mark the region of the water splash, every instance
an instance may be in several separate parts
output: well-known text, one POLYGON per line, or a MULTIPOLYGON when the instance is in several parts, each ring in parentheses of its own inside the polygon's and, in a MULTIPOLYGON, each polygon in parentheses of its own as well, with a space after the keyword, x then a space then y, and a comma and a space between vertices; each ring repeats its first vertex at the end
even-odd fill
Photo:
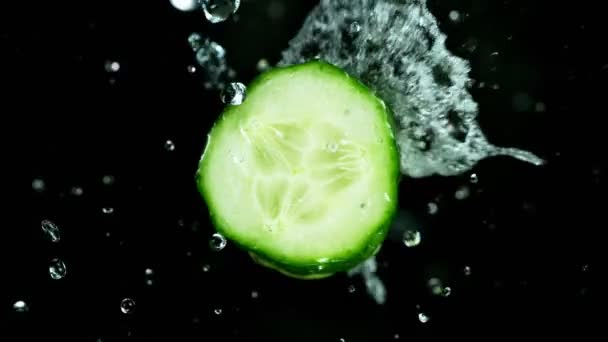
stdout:
MULTIPOLYGON (((230 79, 230 69, 227 64, 226 59, 226 51, 221 45, 207 38, 203 38, 199 33, 191 33, 187 40, 190 47, 195 53, 195 58, 197 63, 201 68, 201 72, 205 79, 206 88, 211 89, 222 89, 226 81, 230 79)), ((189 68, 189 73, 194 73, 197 68, 189 68)))
POLYGON ((378 304, 384 304, 387 299, 387 290, 381 278, 376 274, 377 270, 377 263, 375 257, 373 256, 346 272, 349 277, 361 275, 364 280, 368 294, 378 304))
POLYGON ((289 65, 304 62, 313 58, 320 58, 340 67, 356 77, 375 91, 389 106, 394 114, 396 125, 396 136, 401 155, 401 172, 412 177, 423 177, 435 174, 449 176, 461 174, 469 170, 481 159, 494 156, 507 156, 540 166, 544 161, 530 152, 513 148, 497 147, 488 142, 476 121, 478 106, 466 88, 472 83, 468 75, 470 68, 466 61, 451 54, 445 46, 446 36, 440 31, 436 20, 426 7, 426 0, 321 0, 320 4, 310 13, 303 27, 284 52, 279 65, 289 65))

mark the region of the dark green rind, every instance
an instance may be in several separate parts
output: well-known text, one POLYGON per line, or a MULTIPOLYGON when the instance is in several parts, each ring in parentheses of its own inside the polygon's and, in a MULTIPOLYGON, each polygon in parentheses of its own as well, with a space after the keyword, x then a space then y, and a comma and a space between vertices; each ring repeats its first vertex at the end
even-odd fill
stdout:
POLYGON ((332 259, 322 263, 316 262, 303 262, 299 260, 290 260, 274 256, 272 251, 263 250, 245 241, 241 241, 238 236, 233 236, 232 231, 221 219, 214 214, 214 201, 209 194, 201 175, 206 165, 206 156, 212 143, 212 138, 214 131, 221 129, 223 121, 230 115, 236 107, 228 107, 214 124, 210 132, 195 178, 198 189, 207 204, 212 222, 217 231, 242 249, 249 251, 256 262, 290 276, 302 279, 317 279, 329 276, 337 272, 345 271, 357 265, 377 252, 385 239, 397 208, 398 190, 398 185, 400 178, 399 154, 394 137, 394 122, 389 109, 364 85, 337 67, 322 61, 311 61, 305 63, 291 66, 274 68, 264 73, 254 80, 248 88, 249 97, 254 95, 257 86, 273 78, 280 73, 287 73, 306 68, 317 68, 326 73, 331 73, 356 86, 363 95, 375 100, 378 113, 384 113, 384 122, 391 128, 390 132, 391 140, 385 142, 390 150, 391 160, 386 166, 391 168, 393 184, 390 196, 393 200, 387 209, 380 223, 376 229, 370 229, 373 233, 359 246, 348 257, 332 259))

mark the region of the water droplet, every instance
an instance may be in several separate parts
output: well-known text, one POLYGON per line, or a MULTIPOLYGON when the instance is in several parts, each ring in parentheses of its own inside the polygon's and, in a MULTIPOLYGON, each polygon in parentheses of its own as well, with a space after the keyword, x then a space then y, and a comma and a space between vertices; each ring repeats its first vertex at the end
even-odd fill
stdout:
POLYGON ((49 273, 51 278, 55 280, 61 279, 64 278, 67 272, 66 266, 62 260, 56 258, 52 260, 51 261, 49 267, 49 273))
POLYGON ((193 74, 196 72, 196 67, 193 65, 188 65, 187 68, 188 73, 193 74))
POLYGON ((22 300, 17 300, 13 305, 13 309, 17 312, 25 312, 29 310, 29 308, 27 304, 22 300))
POLYGON ((434 277, 428 280, 427 285, 430 291, 433 295, 440 295, 443 291, 442 281, 438 278, 434 277))
POLYGON ((226 238, 222 235, 218 233, 214 233, 209 241, 210 248, 215 251, 219 251, 223 250, 226 246, 227 242, 226 238))
POLYGON ((346 339, 345 338, 341 338, 340 337, 339 342, 346 342, 346 339))
POLYGON ((425 313, 421 312, 419 313, 418 314, 418 319, 422 324, 426 323, 431 319, 425 313))
POLYGON ((348 292, 351 293, 351 294, 356 292, 356 287, 353 285, 349 285, 348 288, 348 292))
POLYGON ((145 271, 145 275, 150 276, 154 274, 154 271, 152 269, 148 268, 145 271))
POLYGON ((170 151, 170 152, 175 150, 175 145, 171 140, 167 140, 164 145, 165 150, 170 151))
POLYGON ((200 3, 203 9, 206 18, 209 22, 213 23, 217 23, 225 21, 229 16, 237 11, 240 5, 240 0, 200 0, 200 3))
POLYGON ((267 59, 263 58, 257 62, 256 67, 257 71, 262 72, 268 70, 270 67, 270 65, 267 59))
POLYGON ((238 105, 242 104, 245 99, 246 95, 246 89, 245 85, 239 82, 231 82, 221 93, 221 99, 224 104, 233 105, 238 105))
POLYGON ((197 63, 201 66, 205 76, 206 77, 210 87, 214 86, 218 88, 224 84, 220 81, 226 77, 227 67, 225 57, 226 53, 223 47, 215 42, 207 40, 206 39, 198 49, 195 56, 197 63))
POLYGON ((393 339, 397 340, 400 339, 400 335, 397 333, 396 332, 393 336, 393 339))
POLYGON ((454 196, 457 200, 463 200, 469 197, 470 193, 470 191, 468 187, 464 185, 460 187, 459 187, 455 193, 454 196))
POLYGON ((537 102, 535 105, 535 111, 538 112, 544 112, 546 109, 546 107, 544 103, 542 102, 537 102))
POLYGON ((123 314, 132 314, 135 309, 135 305, 136 305, 134 300, 130 298, 125 298, 121 301, 120 305, 121 311, 123 314))
POLYGON ((106 72, 113 73, 118 72, 120 69, 120 63, 116 61, 106 61, 104 65, 106 72))
POLYGON ((110 185, 114 184, 115 180, 115 177, 111 175, 104 175, 102 178, 102 183, 105 185, 110 185))
POLYGON ((441 294, 443 297, 447 297, 451 295, 451 288, 447 286, 445 287, 444 287, 441 293, 441 294))
POLYGON ((205 263, 202 267, 203 272, 209 272, 210 268, 210 265, 206 264, 205 263))
POLYGON ((195 53, 197 51, 202 47, 205 42, 202 37, 199 33, 191 33, 188 38, 188 43, 195 53))
POLYGON ((56 225, 52 222, 48 220, 44 220, 42 221, 41 222, 41 227, 44 233, 49 237, 52 242, 58 242, 60 239, 60 232, 58 226, 56 225))
POLYGON ((46 186, 45 181, 39 178, 35 178, 32 182, 32 189, 37 192, 42 192, 45 190, 46 186))
POLYGON ((222 310, 221 308, 218 308, 214 309, 214 314, 216 315, 220 315, 222 314, 222 310))
POLYGON ((107 215, 112 214, 114 212, 114 208, 110 207, 103 207, 102 210, 103 213, 107 215))
POLYGON ((474 173, 470 175, 470 182, 474 184, 477 184, 479 180, 477 175, 478 174, 474 173))
POLYGON ((78 197, 83 195, 83 191, 82 187, 77 186, 73 186, 70 191, 71 195, 78 197))
POLYGON ((414 247, 419 245, 421 241, 421 235, 419 231, 415 230, 406 230, 403 235, 403 242, 406 247, 414 247))
POLYGON ((454 10, 453 10, 449 12, 449 17, 451 21, 455 22, 459 21, 460 17, 460 13, 458 11, 454 10))
POLYGON ((361 26, 357 21, 353 21, 349 26, 349 33, 352 35, 354 35, 358 34, 361 30, 361 26))
POLYGON ((197 0, 170 0, 170 2, 173 6, 175 8, 178 10, 186 12, 189 11, 196 9, 197 5, 197 0))
POLYGON ((427 212, 431 215, 435 215, 438 211, 438 205, 434 202, 429 202, 427 205, 427 212))
POLYGON ((465 266, 463 271, 466 276, 470 276, 471 274, 471 267, 469 266, 465 266))
POLYGON ((105 235, 106 238, 108 238, 112 235, 111 234, 110 232, 106 232, 105 235))
POLYGON ((492 85, 492 89, 494 90, 498 90, 500 89, 500 85, 497 83, 496 83, 492 85))
POLYGON ((362 209, 365 209, 366 208, 366 204, 367 203, 364 202, 360 203, 359 207, 362 209))
POLYGON ((256 299, 259 297, 259 293, 256 291, 252 291, 251 294, 251 298, 256 299))
POLYGON ((589 271, 590 267, 588 264, 584 264, 581 268, 582 273, 583 272, 585 272, 589 271))
POLYGON ((329 143, 326 145, 326 149, 331 152, 337 152, 338 148, 338 144, 334 143, 329 143))

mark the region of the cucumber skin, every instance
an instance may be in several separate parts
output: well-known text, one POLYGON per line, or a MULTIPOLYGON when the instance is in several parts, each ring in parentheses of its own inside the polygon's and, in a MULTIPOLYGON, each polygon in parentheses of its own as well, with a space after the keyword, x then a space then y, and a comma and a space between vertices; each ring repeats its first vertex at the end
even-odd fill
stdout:
POLYGON ((303 68, 318 68, 327 73, 333 73, 340 77, 346 77, 355 84, 364 95, 374 97, 377 101, 378 111, 384 113, 384 121, 390 128, 390 146, 391 164, 386 166, 391 168, 391 179, 394 183, 390 195, 392 199, 390 208, 386 212, 384 219, 380 225, 375 229, 375 233, 360 246, 359 251, 352 254, 346 259, 331 259, 322 263, 302 263, 272 257, 271 253, 261 250, 255 246, 239 240, 231 235, 231 229, 214 214, 213 201, 206 188, 201 175, 206 165, 206 157, 213 133, 222 123, 226 115, 230 115, 232 107, 228 106, 214 123, 208 135, 204 150, 195 175, 198 191, 206 202, 211 221, 216 230, 240 248, 249 252, 255 262, 266 267, 276 270, 288 276, 300 279, 321 279, 352 268, 377 253, 386 237, 396 212, 398 204, 398 186, 401 178, 399 153, 394 136, 395 128, 395 123, 389 108, 369 89, 358 80, 336 66, 320 60, 314 60, 305 63, 284 67, 273 68, 261 74, 248 87, 250 95, 259 83, 260 84, 274 77, 275 74, 303 68))

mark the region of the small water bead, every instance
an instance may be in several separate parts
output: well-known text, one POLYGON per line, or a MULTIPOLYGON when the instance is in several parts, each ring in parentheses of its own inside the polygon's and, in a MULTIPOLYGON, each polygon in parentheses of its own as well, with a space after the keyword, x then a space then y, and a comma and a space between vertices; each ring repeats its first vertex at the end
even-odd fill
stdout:
POLYGON ((49 273, 50 277, 54 280, 58 280, 63 278, 66 276, 67 270, 65 263, 61 260, 56 258, 52 260, 51 261, 49 267, 49 273))
POLYGON ((429 202, 427 205, 427 212, 431 215, 435 215, 438 211, 438 205, 434 202, 429 202))
POLYGON ((456 22, 460 20, 460 13, 458 12, 459 11, 453 10, 449 12, 449 17, 451 21, 456 22))
POLYGON ((454 197, 458 200, 463 200, 469 197, 470 193, 470 191, 468 187, 463 185, 457 189, 454 195, 454 197))
POLYGON ((113 73, 118 72, 120 69, 120 63, 116 61, 106 61, 104 65, 106 72, 113 73))
POLYGON ((210 271, 210 265, 206 264, 205 263, 202 267, 203 272, 205 272, 205 273, 210 271))
POLYGON ((441 296, 445 297, 449 297, 450 296, 452 291, 450 287, 446 286, 447 287, 444 287, 441 293, 441 296))
POLYGON ((584 264, 581 268, 582 273, 583 272, 585 272, 589 271, 590 267, 588 264, 584 264))
POLYGON ((70 194, 74 196, 78 197, 82 196, 84 192, 82 188, 83 187, 75 186, 70 189, 70 194))
POLYGON ((13 305, 13 309, 17 312, 25 312, 29 310, 29 308, 26 302, 22 300, 17 300, 13 305))
POLYGON ((428 280, 427 285, 429 289, 433 295, 438 295, 442 294, 443 290, 442 281, 438 278, 433 277, 428 280))
POLYGON ((173 140, 167 140, 164 145, 165 150, 171 152, 175 150, 175 144, 171 141, 173 140))
POLYGON ((245 99, 246 95, 246 89, 245 85, 239 82, 231 82, 221 93, 221 99, 224 104, 231 105, 239 105, 243 103, 245 99))
POLYGON ((105 185, 110 185, 114 184, 115 180, 115 177, 111 175, 104 175, 102 178, 102 183, 105 185))
POLYGON ((214 309, 214 314, 219 316, 220 315, 221 315, 223 311, 221 308, 218 308, 214 309))
POLYGON ((44 233, 49 237, 52 242, 56 242, 60 241, 60 232, 58 226, 49 220, 42 220, 41 223, 41 227, 44 233))
POLYGON ((178 10, 186 12, 189 11, 196 9, 197 5, 197 0, 170 0, 170 2, 173 6, 175 8, 178 10))
POLYGON ((193 33, 189 35, 188 39, 188 43, 193 50, 195 52, 199 50, 205 43, 205 42, 202 37, 199 33, 193 33))
POLYGON ((478 174, 474 173, 470 175, 469 179, 472 184, 477 184, 479 180, 477 175, 478 174))
POLYGON ((422 324, 427 323, 430 319, 430 317, 425 314, 426 313, 421 312, 419 313, 418 314, 418 319, 422 324))
POLYGON ((397 340, 400 339, 400 335, 397 333, 396 332, 393 336, 393 339, 397 340))
POLYGON ((134 300, 130 298, 125 298, 121 301, 120 305, 121 311, 124 314, 131 314, 135 309, 136 304, 134 300))
POLYGON ((405 246, 411 248, 419 245, 421 241, 421 235, 419 231, 417 230, 406 230, 403 235, 403 242, 405 246))
POLYGON ((340 337, 339 342, 346 342, 346 339, 345 338, 341 338, 340 337))
POLYGON ((102 213, 107 214, 105 215, 109 215, 113 213, 114 212, 114 208, 110 207, 103 207, 102 209, 102 213))
POLYGON ((356 287, 353 285, 349 285, 348 288, 348 292, 351 293, 351 294, 356 292, 356 287))
POLYGON ((251 294, 251 298, 253 299, 257 299, 259 297, 259 293, 256 291, 252 291, 251 294))
POLYGON ((256 67, 257 71, 262 72, 268 70, 270 67, 270 65, 267 59, 263 58, 257 62, 256 67))
POLYGON ((37 192, 42 192, 45 190, 46 186, 45 181, 39 178, 35 178, 32 182, 32 189, 37 192))
POLYGON ((240 5, 240 0, 199 0, 207 20, 212 23, 217 23, 225 21, 229 16, 237 11, 240 5))
POLYGON ((537 102, 535 105, 535 111, 538 112, 544 112, 546 109, 546 107, 544 103, 542 102, 537 102))
POLYGON ((219 251, 223 250, 226 246, 227 242, 226 238, 222 235, 218 233, 214 233, 209 241, 210 248, 215 251, 219 251))
POLYGON ((352 35, 354 35, 358 34, 361 30, 361 26, 357 21, 353 21, 349 26, 349 33, 352 35))
POLYGON ((197 70, 195 66, 193 65, 188 65, 187 68, 187 72, 190 74, 194 74, 196 71, 197 70))

